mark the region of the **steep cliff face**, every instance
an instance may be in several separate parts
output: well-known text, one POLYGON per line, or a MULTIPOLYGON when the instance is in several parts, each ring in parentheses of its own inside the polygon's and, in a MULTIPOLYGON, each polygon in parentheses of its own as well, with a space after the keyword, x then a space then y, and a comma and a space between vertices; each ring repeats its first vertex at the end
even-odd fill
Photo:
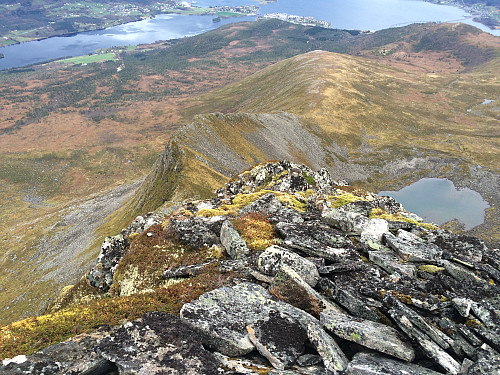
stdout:
POLYGON ((335 180, 326 169, 315 171, 304 165, 283 161, 261 164, 240 173, 216 192, 212 199, 185 201, 169 214, 163 211, 137 218, 121 235, 107 239, 103 245, 98 265, 76 285, 66 290, 51 314, 14 323, 0 330, 1 357, 16 357, 0 365, 1 374, 45 373, 88 374, 262 374, 319 375, 340 373, 351 374, 491 374, 499 371, 499 301, 500 265, 499 250, 489 248, 477 238, 454 234, 424 222, 391 198, 378 196, 335 180))

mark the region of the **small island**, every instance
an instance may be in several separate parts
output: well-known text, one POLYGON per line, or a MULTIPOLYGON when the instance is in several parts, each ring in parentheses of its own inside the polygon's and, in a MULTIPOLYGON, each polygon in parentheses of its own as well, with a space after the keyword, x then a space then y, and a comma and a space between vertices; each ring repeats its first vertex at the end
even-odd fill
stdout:
POLYGON ((2 53, 0 53, 0 59, 4 58, 4 54, 2 53))

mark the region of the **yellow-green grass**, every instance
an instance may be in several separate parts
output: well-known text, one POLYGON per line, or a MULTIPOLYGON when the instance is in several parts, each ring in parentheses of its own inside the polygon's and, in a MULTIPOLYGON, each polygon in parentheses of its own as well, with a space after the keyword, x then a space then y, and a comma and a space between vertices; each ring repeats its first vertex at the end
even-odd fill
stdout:
POLYGON ((98 54, 94 54, 86 56, 80 56, 61 60, 59 61, 65 63, 80 64, 87 64, 99 62, 110 61, 114 61, 115 59, 115 54, 110 52, 108 53, 98 54))

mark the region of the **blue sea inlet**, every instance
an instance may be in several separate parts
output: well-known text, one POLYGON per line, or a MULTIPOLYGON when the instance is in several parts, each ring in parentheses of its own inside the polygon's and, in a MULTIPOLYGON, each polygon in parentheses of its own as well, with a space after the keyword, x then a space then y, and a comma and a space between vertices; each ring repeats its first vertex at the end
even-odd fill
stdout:
MULTIPOLYGON (((260 5, 260 14, 271 13, 285 13, 293 15, 314 17, 331 23, 332 28, 358 30, 377 30, 420 22, 466 22, 496 35, 500 35, 500 30, 491 31, 484 26, 473 21, 471 16, 460 8, 415 0, 316 0, 312 1, 296 0, 277 0, 271 3, 259 4, 254 0, 199 0, 194 4, 202 7, 211 6, 260 5)), ((0 48, 4 58, 0 60, 0 69, 20 67, 60 58, 83 55, 94 52, 99 49, 117 46, 145 44, 161 40, 167 40, 200 34, 228 23, 243 21, 253 21, 257 17, 234 17, 214 23, 212 16, 160 15, 150 19, 134 22, 97 31, 85 32, 66 37, 55 37, 39 41, 34 41, 0 48)))

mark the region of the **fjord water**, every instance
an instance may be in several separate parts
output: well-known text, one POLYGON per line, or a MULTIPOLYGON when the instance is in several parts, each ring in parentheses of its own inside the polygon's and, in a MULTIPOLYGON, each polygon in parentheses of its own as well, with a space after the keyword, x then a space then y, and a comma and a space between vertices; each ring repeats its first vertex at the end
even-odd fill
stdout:
MULTIPOLYGON (((255 20, 255 17, 235 17, 214 23, 211 16, 160 15, 154 18, 121 25, 98 31, 86 32, 66 37, 57 37, 0 48, 0 52, 5 56, 0 62, 0 69, 20 67, 60 58, 83 55, 94 52, 99 49, 127 45, 134 45, 178 38, 199 34, 232 22, 255 20)), ((332 28, 368 30, 376 30, 409 24, 416 22, 466 22, 486 30, 485 26, 472 22, 469 16, 462 10, 455 7, 440 5, 414 0, 316 0, 312 1, 296 0, 279 0, 268 4, 259 4, 261 13, 285 13, 312 17, 331 22, 332 28)), ((257 5, 255 0, 200 0, 194 4, 200 6, 241 5, 257 5)), ((500 36, 500 30, 491 32, 500 36)))
POLYGON ((480 194, 468 188, 456 188, 452 181, 446 179, 436 178, 424 178, 398 191, 380 191, 379 195, 392 197, 402 204, 407 211, 416 213, 426 221, 441 225, 451 220, 456 219, 465 226, 466 231, 476 226, 484 223, 485 209, 490 207, 480 194))

